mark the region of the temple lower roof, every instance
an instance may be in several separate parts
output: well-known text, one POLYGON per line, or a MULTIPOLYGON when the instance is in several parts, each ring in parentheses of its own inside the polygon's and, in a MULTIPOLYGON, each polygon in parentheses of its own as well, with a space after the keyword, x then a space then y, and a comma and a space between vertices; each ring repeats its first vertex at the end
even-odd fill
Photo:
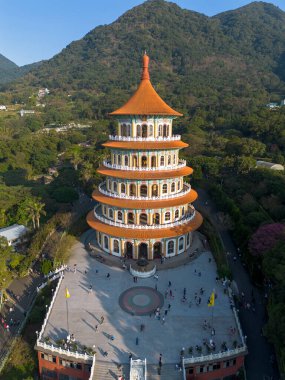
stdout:
POLYGON ((180 149, 185 148, 189 146, 188 144, 179 140, 177 141, 106 141, 108 142, 102 144, 103 147, 110 148, 128 150, 157 150, 164 149, 162 150, 169 149, 180 149))

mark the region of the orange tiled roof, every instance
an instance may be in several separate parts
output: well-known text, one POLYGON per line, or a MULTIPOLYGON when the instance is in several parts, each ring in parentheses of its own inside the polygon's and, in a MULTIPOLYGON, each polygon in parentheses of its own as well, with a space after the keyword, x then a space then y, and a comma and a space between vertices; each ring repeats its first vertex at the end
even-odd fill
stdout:
POLYGON ((156 200, 136 200, 113 198, 105 195, 99 192, 99 190, 95 190, 92 195, 93 199, 101 203, 107 204, 115 207, 131 209, 154 209, 172 207, 194 202, 197 199, 198 195, 195 190, 191 189, 191 191, 185 195, 175 198, 156 200))
POLYGON ((111 148, 120 149, 141 150, 150 150, 169 149, 173 149, 178 148, 180 149, 188 147, 188 144, 183 142, 179 140, 175 141, 148 141, 144 142, 128 141, 108 141, 102 144, 104 147, 111 148))
POLYGON ((149 171, 144 171, 122 170, 108 168, 102 165, 97 171, 101 175, 114 177, 118 178, 135 179, 140 180, 138 179, 144 180, 173 178, 178 177, 185 176, 189 175, 193 173, 193 169, 187 166, 174 170, 149 171))
POLYGON ((109 114, 112 115, 153 115, 182 116, 182 114, 174 110, 163 101, 161 97, 157 93, 150 82, 150 78, 148 70, 149 57, 145 54, 143 58, 143 70, 140 84, 138 88, 131 98, 127 102, 127 103, 118 109, 109 114))
POLYGON ((87 216, 87 222, 91 228, 96 230, 116 237, 127 238, 147 239, 160 238, 168 238, 182 235, 188 232, 194 231, 200 227, 203 221, 203 217, 200 213, 196 211, 196 214, 193 220, 179 226, 162 229, 152 230, 132 229, 112 226, 104 223, 95 218, 93 211, 90 211, 87 216))

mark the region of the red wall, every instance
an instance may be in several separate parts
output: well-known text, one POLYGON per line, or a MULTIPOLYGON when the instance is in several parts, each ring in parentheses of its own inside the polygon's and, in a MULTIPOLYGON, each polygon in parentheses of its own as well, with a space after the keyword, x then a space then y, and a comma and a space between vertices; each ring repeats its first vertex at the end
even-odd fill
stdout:
POLYGON ((76 377, 77 378, 83 380, 89 380, 90 376, 90 372, 85 370, 85 367, 83 363, 82 365, 82 369, 67 368, 59 364, 59 357, 56 357, 56 363, 51 362, 42 358, 41 357, 41 352, 38 351, 39 372, 40 376, 42 376, 42 369, 43 367, 49 370, 55 371, 59 374, 64 374, 76 377))
MULTIPOLYGON (((236 364, 233 366, 225 368, 222 368, 208 372, 202 373, 195 373, 196 372, 196 368, 194 368, 194 372, 193 374, 189 374, 186 367, 186 379, 189 380, 194 380, 192 379, 199 380, 212 380, 220 378, 221 379, 226 376, 235 375, 242 366, 243 366, 244 362, 244 358, 245 357, 241 356, 236 358, 236 364)), ((221 367, 223 366, 223 362, 221 362, 221 367)), ((200 366, 199 364, 198 369, 200 366)))

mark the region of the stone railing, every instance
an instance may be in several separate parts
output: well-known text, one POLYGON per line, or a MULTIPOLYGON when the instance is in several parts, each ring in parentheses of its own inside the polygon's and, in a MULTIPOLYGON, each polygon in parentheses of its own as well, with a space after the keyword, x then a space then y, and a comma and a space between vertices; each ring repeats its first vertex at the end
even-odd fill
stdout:
POLYGON ((243 346, 238 348, 217 353, 208 355, 203 355, 195 357, 186 358, 185 357, 183 361, 184 365, 187 364, 201 363, 205 362, 214 361, 222 359, 226 359, 230 357, 237 356, 242 353, 246 353, 247 352, 247 348, 244 344, 243 346))
POLYGON ((63 275, 61 274, 56 288, 54 292, 52 300, 49 307, 40 332, 38 336, 37 343, 40 343, 41 338, 48 321, 51 311, 55 301, 57 295, 61 284, 63 279, 63 275))
POLYGON ((157 142, 176 141, 182 140, 180 135, 174 135, 167 137, 145 137, 147 138, 139 137, 127 137, 115 135, 109 135, 109 140, 116 141, 128 141, 132 142, 136 141, 143 142, 152 141, 157 142))
POLYGON ((147 278, 153 276, 156 272, 156 266, 150 270, 148 271, 140 271, 133 269, 131 265, 130 264, 130 269, 129 267, 130 273, 133 277, 134 276, 142 278, 147 278))
POLYGON ((94 380, 93 377, 94 379, 95 368, 96 362, 96 358, 94 353, 92 366, 91 368, 89 380, 94 380))
POLYGON ((48 278, 46 282, 42 283, 41 285, 36 288, 36 291, 39 292, 41 290, 48 284, 52 281, 53 281, 61 277, 62 276, 62 272, 58 272, 60 273, 55 274, 51 277, 48 278))
POLYGON ((114 198, 126 199, 133 200, 156 200, 169 199, 178 198, 183 196, 187 194, 191 191, 191 187, 190 185, 185 183, 182 191, 172 194, 162 194, 161 196, 149 197, 135 196, 131 196, 124 194, 113 193, 106 190, 106 182, 104 182, 100 184, 98 188, 101 193, 107 196, 114 198))
POLYGON ((62 349, 61 347, 57 347, 52 345, 53 344, 49 344, 39 341, 39 338, 37 341, 37 347, 40 347, 46 350, 48 350, 52 352, 57 354, 64 355, 77 359, 82 359, 87 361, 93 361, 94 356, 93 355, 89 355, 86 353, 79 353, 74 351, 62 349))
POLYGON ((191 214, 190 215, 186 215, 183 219, 178 220, 174 222, 156 225, 145 225, 129 224, 125 224, 120 222, 116 222, 108 219, 98 214, 96 211, 102 205, 99 205, 95 207, 94 212, 95 217, 102 222, 109 225, 117 227, 124 228, 139 230, 153 230, 166 229, 178 226, 180 226, 194 219, 195 215, 195 211, 191 214))
POLYGON ((143 360, 139 359, 135 360, 131 359, 130 364, 130 372, 129 379, 132 380, 146 380, 147 378, 147 370, 146 359, 143 360))
POLYGON ((49 272, 48 274, 44 276, 46 278, 56 275, 56 274, 64 271, 67 267, 67 265, 61 265, 61 266, 57 268, 53 271, 49 272))
POLYGON ((166 166, 152 167, 133 167, 114 164, 113 164, 108 160, 104 160, 103 163, 104 166, 112 169, 121 170, 134 171, 136 172, 147 171, 153 172, 158 171, 164 171, 175 170, 186 166, 186 160, 180 159, 179 159, 177 165, 166 166))

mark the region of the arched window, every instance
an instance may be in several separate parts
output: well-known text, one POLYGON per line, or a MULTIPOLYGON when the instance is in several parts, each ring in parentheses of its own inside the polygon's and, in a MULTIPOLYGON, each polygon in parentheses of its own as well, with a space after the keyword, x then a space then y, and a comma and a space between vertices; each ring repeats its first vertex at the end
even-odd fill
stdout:
POLYGON ((145 124, 143 124, 142 127, 142 137, 145 138, 149 136, 147 136, 148 126, 145 124))
POLYGON ((165 124, 163 126, 163 137, 168 137, 169 133, 169 126, 165 124))
POLYGON ((113 191, 116 192, 117 192, 117 182, 113 182, 113 191))
POLYGON ((134 224, 134 214, 131 212, 128 213, 128 217, 127 220, 128 218, 127 223, 130 224, 134 224))
POLYGON ((156 167, 156 158, 157 157, 153 156, 151 158, 151 166, 152 168, 156 167))
POLYGON ((147 157, 146 156, 142 156, 141 161, 141 166, 143 167, 147 167, 147 157))
POLYGON ((185 213, 185 209, 183 205, 182 211, 182 215, 183 217, 185 213))
POLYGON ((179 212, 178 208, 175 212, 175 218, 176 220, 179 216, 179 212))
POLYGON ((174 241, 172 240, 168 242, 167 249, 168 254, 173 254, 174 252, 174 241))
POLYGON ((106 215, 107 210, 105 205, 104 207, 103 205, 103 215, 106 215))
POLYGON ((153 125, 149 125, 149 137, 152 137, 153 135, 153 125))
POLYGON ((173 157, 173 164, 176 165, 176 154, 174 154, 173 157))
POLYGON ((147 186, 145 185, 141 185, 140 188, 140 196, 143 197, 147 197, 147 186))
POLYGON ((171 185, 171 192, 174 192, 175 190, 175 183, 174 181, 171 185))
POLYGON ((121 155, 117 155, 117 164, 120 165, 121 165, 122 162, 121 155))
POLYGON ((179 240, 179 251, 183 250, 184 248, 184 237, 180 237, 179 240))
POLYGON ((133 156, 133 167, 138 167, 138 161, 137 156, 133 156))
POLYGON ((161 156, 160 159, 160 166, 164 166, 164 156, 161 156))
POLYGON ((139 125, 137 125, 136 129, 137 127, 137 137, 141 137, 142 131, 141 130, 141 126, 139 125))
POLYGON ((113 219, 114 214, 113 213, 113 209, 110 208, 109 211, 109 218, 113 219))
POLYGON ((181 187, 180 182, 180 181, 178 181, 178 192, 180 189, 180 185, 181 187))
POLYGON ((140 215, 140 224, 142 225, 146 225, 147 223, 147 214, 143 213, 141 214, 140 215))
POLYGON ((168 155, 168 165, 171 165, 171 155, 168 155))
POLYGON ((170 212, 166 212, 165 215, 165 221, 169 221, 170 219, 170 212))
POLYGON ((152 195, 153 197, 157 197, 158 195, 158 185, 154 184, 152 186, 152 195))
POLYGON ((155 213, 154 215, 153 213, 153 224, 154 224, 158 225, 160 222, 160 217, 159 213, 155 213))
POLYGON ((107 183, 107 189, 110 190, 110 180, 108 178, 107 183))
POLYGON ((129 195, 132 196, 136 196, 136 185, 134 184, 130 184, 129 189, 129 195))
POLYGON ((118 240, 114 240, 113 243, 113 249, 115 253, 119 253, 119 241, 118 240))
POLYGON ((117 215, 117 219, 120 221, 122 221, 122 219, 123 215, 121 211, 118 211, 117 215))
POLYGON ((101 232, 98 232, 98 238, 99 244, 101 247, 102 243, 102 236, 101 232))
POLYGON ((124 165, 127 166, 128 166, 129 162, 129 159, 127 155, 125 155, 124 161, 124 165))
POLYGON ((104 248, 109 249, 109 238, 106 236, 104 236, 104 248))
POLYGON ((124 183, 122 183, 121 186, 121 193, 124 194, 126 193, 126 187, 124 183))
POLYGON ((161 137, 163 136, 163 126, 161 125, 159 125, 158 132, 158 136, 161 137))
POLYGON ((128 136, 127 135, 127 128, 126 124, 122 124, 121 127, 121 135, 124 137, 128 136))
POLYGON ((129 123, 127 126, 127 137, 130 137, 131 135, 131 126, 129 123))
POLYGON ((167 184, 163 184, 162 190, 163 194, 166 194, 167 192, 167 184))

